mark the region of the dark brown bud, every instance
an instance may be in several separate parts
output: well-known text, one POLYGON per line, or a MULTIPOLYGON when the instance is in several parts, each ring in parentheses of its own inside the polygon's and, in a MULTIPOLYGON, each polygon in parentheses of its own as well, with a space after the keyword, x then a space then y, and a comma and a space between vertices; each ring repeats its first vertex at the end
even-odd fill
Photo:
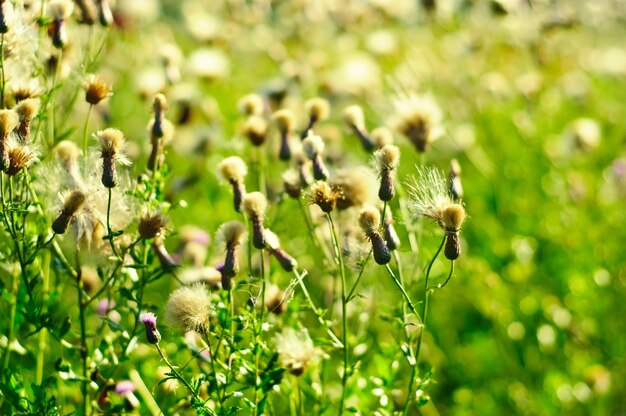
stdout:
POLYGON ((353 132, 357 137, 361 143, 364 149, 369 152, 375 149, 375 147, 374 143, 370 138, 366 131, 363 129, 359 128, 356 126, 351 126, 351 128, 353 132))
POLYGON ((234 181, 234 180, 230 182, 233 188, 233 200, 234 208, 237 212, 241 212, 241 208, 242 200, 246 192, 245 185, 243 181, 234 181))
POLYGON ((263 221, 261 217, 251 217, 252 227, 252 237, 253 246, 258 249, 264 249, 266 244, 265 240, 264 233, 263 221))
POLYGON ((380 265, 384 265, 388 263, 391 259, 391 253, 384 240, 380 234, 376 232, 377 233, 372 233, 367 236, 370 240, 372 244, 372 249, 375 262, 380 265))
POLYGON ((444 253, 446 258, 450 260, 456 260, 459 256, 461 252, 460 238, 458 232, 448 232, 446 235, 446 241, 444 249, 444 253))
POLYGON ((150 154, 148 160, 147 168, 152 171, 158 170, 162 164, 163 160, 163 145, 161 140, 156 139, 152 141, 152 146, 150 154))
POLYGON ((70 222, 75 214, 82 206, 86 199, 85 194, 80 191, 74 191, 66 198, 61 212, 52 224, 52 228, 55 233, 60 234, 65 233, 70 222))
POLYGON ((59 49, 63 49, 67 45, 68 39, 66 24, 65 20, 54 20, 51 27, 51 32, 52 42, 55 47, 59 49))
POLYGON ((103 172, 101 180, 103 185, 108 188, 114 188, 117 184, 117 174, 114 157, 103 157, 103 172))
POLYGON ((226 248, 226 254, 224 263, 223 267, 221 271, 222 279, 222 287, 227 290, 230 288, 230 283, 232 278, 236 276, 239 270, 239 266, 237 252, 237 245, 231 245, 226 248))
POLYGON ((385 222, 384 229, 384 236, 386 244, 390 251, 396 250, 400 245, 400 240, 398 236, 392 221, 390 220, 385 222))
POLYGON ((281 143, 279 153, 279 158, 282 160, 287 161, 291 159, 291 150, 289 144, 289 134, 286 130, 285 132, 281 132, 281 143))
POLYGON ((297 261, 291 256, 287 252, 280 248, 275 249, 271 250, 271 254, 275 257, 285 271, 290 272, 294 270, 297 265, 297 261))
POLYGON ((383 169, 380 174, 380 186, 378 194, 380 201, 388 201, 392 200, 395 194, 395 191, 392 172, 388 169, 383 169))

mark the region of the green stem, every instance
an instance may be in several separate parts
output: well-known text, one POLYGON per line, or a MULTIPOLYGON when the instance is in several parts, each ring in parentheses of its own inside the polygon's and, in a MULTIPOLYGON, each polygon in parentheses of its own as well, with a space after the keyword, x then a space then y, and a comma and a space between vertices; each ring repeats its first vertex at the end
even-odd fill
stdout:
POLYGON ((316 316, 319 323, 326 331, 334 343, 338 348, 343 348, 343 344, 334 333, 322 317, 322 313, 315 305, 303 281, 306 274, 306 270, 303 274, 299 274, 295 268, 293 271, 300 286, 310 307, 313 311, 316 316))
POLYGON ((433 264, 439 255, 446 241, 445 235, 438 249, 428 265, 424 282, 424 291, 425 289, 424 301, 422 304, 422 323, 417 342, 414 359, 412 363, 412 371, 410 379, 407 399, 405 403, 403 414, 406 415, 408 411, 409 406, 413 393, 414 385, 417 373, 418 360, 420 355, 423 337, 426 327, 428 306, 430 295, 430 291, 428 286, 428 282, 433 264))
MULTIPOLYGON (((43 372, 45 357, 45 353, 47 344, 46 340, 47 336, 47 328, 42 328, 39 334, 36 368, 36 382, 38 385, 42 385, 43 379, 43 372)), ((42 265, 42 302, 45 306, 48 297, 49 285, 50 261, 51 259, 50 252, 44 250, 43 254, 42 265)))
POLYGON ((260 249, 261 263, 261 291, 259 296, 255 302, 260 302, 259 325, 255 335, 256 340, 255 365, 255 377, 254 398, 255 408, 254 412, 255 416, 258 415, 258 398, 259 376, 259 370, 262 347, 261 333, 263 329, 263 321, 265 305, 265 291, 266 287, 265 276, 265 258, 264 249, 260 249))
POLYGON ((176 377, 189 391, 193 396, 198 403, 203 403, 202 399, 198 395, 194 389, 186 380, 173 366, 169 361, 161 348, 159 344, 155 344, 158 352, 165 363, 176 377))
POLYGON ((402 283, 397 278, 388 264, 385 265, 385 266, 388 273, 400 291, 404 297, 407 304, 410 310, 414 313, 416 317, 420 320, 420 316, 417 311, 414 305, 404 287, 402 283))
POLYGON ((346 281, 343 257, 337 236, 337 231, 330 213, 326 213, 331 235, 336 258, 339 265, 341 280, 342 315, 343 337, 343 349, 344 353, 342 383, 342 391, 339 408, 339 416, 343 414, 344 405, 346 393, 346 388, 349 377, 349 351, 348 336, 347 313, 346 281))
POLYGON ((362 277, 367 264, 372 254, 372 249, 370 249, 366 258, 359 272, 359 274, 347 296, 347 302, 350 302, 353 298, 354 291, 355 291, 362 277))
POLYGON ((12 345, 15 339, 15 320, 17 308, 17 299, 18 285, 19 281, 17 278, 15 270, 11 274, 10 284, 11 290, 11 302, 9 316, 9 331, 7 339, 7 344, 3 360, 2 367, 2 373, 4 373, 4 370, 8 368, 11 352, 12 345))
POLYGON ((88 129, 90 121, 91 112, 92 112, 93 105, 90 104, 88 110, 83 128, 82 144, 83 154, 83 177, 87 179, 89 166, 88 155, 88 129))
POLYGON ((117 258, 119 262, 123 261, 117 252, 114 243, 113 231, 110 222, 110 217, 112 198, 112 188, 108 188, 107 214, 106 218, 106 222, 109 242, 113 253, 117 258))
POLYGON ((88 395, 88 374, 87 361, 89 354, 87 342, 85 309, 86 305, 83 295, 84 292, 83 287, 83 282, 78 251, 76 252, 76 268, 78 272, 76 284, 77 284, 77 294, 79 310, 80 330, 81 344, 80 353, 82 361, 82 371, 81 390, 83 397, 82 407, 84 416, 89 414, 89 403, 90 401, 88 395))

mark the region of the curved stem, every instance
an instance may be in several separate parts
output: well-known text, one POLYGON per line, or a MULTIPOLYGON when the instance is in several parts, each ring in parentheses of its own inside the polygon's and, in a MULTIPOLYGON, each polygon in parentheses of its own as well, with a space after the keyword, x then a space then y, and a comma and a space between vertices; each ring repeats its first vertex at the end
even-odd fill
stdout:
POLYGON ((455 265, 455 261, 451 259, 451 264, 450 271, 446 279, 443 283, 438 284, 434 286, 429 287, 428 290, 440 289, 446 286, 450 280, 453 274, 455 265))
POLYGON ((420 316, 417 311, 408 294, 404 288, 402 284, 395 275, 392 270, 387 263, 385 266, 388 273, 404 297, 409 308, 415 315, 420 322, 420 316))
POLYGON ((201 399, 193 388, 186 380, 173 366, 169 361, 158 343, 155 345, 161 357, 165 363, 170 369, 177 379, 182 382, 184 386, 188 389, 198 403, 203 403, 202 399, 201 399))

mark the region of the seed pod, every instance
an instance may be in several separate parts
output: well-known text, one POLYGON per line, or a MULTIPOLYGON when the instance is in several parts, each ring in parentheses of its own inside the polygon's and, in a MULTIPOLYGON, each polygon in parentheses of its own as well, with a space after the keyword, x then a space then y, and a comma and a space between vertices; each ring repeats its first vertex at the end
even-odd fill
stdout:
POLYGON ((237 212, 241 212, 241 206, 243 198, 246 193, 245 184, 242 182, 230 181, 233 189, 233 202, 234 208, 237 212))
POLYGON ((380 186, 378 195, 380 200, 385 201, 390 201, 395 196, 394 179, 396 171, 399 164, 400 156, 400 152, 399 148, 393 145, 385 145, 384 147, 374 153, 373 160, 379 174, 380 180, 380 186))
POLYGON ((258 147, 265 143, 267 136, 269 127, 267 121, 263 117, 256 115, 251 115, 245 120, 243 127, 243 135, 248 138, 253 145, 258 147))
POLYGON ((446 235, 446 240, 444 250, 445 257, 450 260, 456 260, 459 256, 461 252, 460 238, 458 232, 447 232, 446 235))
POLYGON ((287 109, 282 109, 274 112, 273 118, 277 125, 280 133, 280 143, 279 158, 282 160, 289 160, 291 157, 291 150, 289 144, 289 140, 295 124, 295 117, 291 111, 287 109))
POLYGON ((314 135, 311 131, 309 133, 302 143, 303 150, 306 155, 313 163, 313 175, 315 180, 326 180, 329 175, 328 170, 325 165, 322 156, 325 145, 323 140, 320 136, 314 135))
POLYGON ((374 258, 377 264, 382 265, 387 264, 391 258, 391 254, 382 237, 379 231, 380 223, 380 213, 376 208, 370 205, 365 205, 359 214, 358 219, 359 225, 368 239, 371 241, 374 258))
POLYGON ((391 170, 385 169, 380 172, 380 178, 381 182, 378 194, 380 201, 388 201, 392 200, 395 194, 395 190, 393 180, 393 176, 391 170))
POLYGON ((111 157, 103 157, 103 172, 101 180, 103 185, 108 188, 114 188, 117 184, 117 171, 115 167, 115 160, 111 157))
POLYGON ((316 181, 311 187, 309 194, 309 199, 311 203, 317 205, 322 211, 326 213, 330 213, 335 207, 340 194, 336 191, 329 185, 325 182, 321 181, 316 181))
POLYGON ((226 254, 224 263, 223 268, 221 273, 222 277, 222 288, 226 289, 226 290, 230 289, 230 285, 231 279, 237 275, 239 271, 239 267, 238 258, 237 254, 238 246, 231 246, 226 248, 226 254))

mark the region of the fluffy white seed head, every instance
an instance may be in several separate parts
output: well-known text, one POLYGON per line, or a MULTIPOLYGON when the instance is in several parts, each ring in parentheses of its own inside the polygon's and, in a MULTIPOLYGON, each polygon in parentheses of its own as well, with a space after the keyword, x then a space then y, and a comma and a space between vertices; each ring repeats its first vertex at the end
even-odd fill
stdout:
POLYGON ((330 103, 326 99, 319 97, 314 98, 310 99, 305 102, 305 108, 310 118, 317 120, 324 120, 329 116, 330 112, 330 103))
POLYGON ((380 172, 384 170, 391 171, 389 170, 394 170, 398 167, 400 158, 400 149, 396 146, 389 144, 383 147, 374 153, 374 160, 376 168, 380 172))
POLYGON ((265 195, 260 192, 252 192, 247 194, 243 197, 242 204, 242 210, 248 218, 263 218, 267 209, 268 203, 265 195))
POLYGON ((180 327, 184 332, 192 330, 201 333, 206 333, 209 328, 209 322, 211 311, 211 298, 207 291, 205 286, 201 284, 197 284, 189 287, 182 287, 172 292, 165 306, 165 317, 167 322, 172 326, 180 327))
POLYGON ((343 110, 342 116, 344 121, 348 126, 361 130, 365 129, 365 119, 363 111, 361 107, 357 105, 350 105, 343 110))
POLYGON ((244 224, 238 221, 231 221, 225 223, 221 225, 218 231, 218 240, 222 241, 225 245, 230 246, 238 246, 243 241, 246 232, 246 228, 244 224))
POLYGON ((277 334, 274 341, 279 355, 279 364, 290 373, 296 376, 300 376, 314 363, 322 356, 321 350, 315 347, 306 329, 301 329, 297 331, 291 328, 286 328, 281 333, 277 334))
POLYGON ((279 130, 284 133, 293 131, 295 124, 295 118, 294 112, 288 109, 280 109, 275 112, 272 116, 279 130))
POLYGON ((255 115, 259 115, 263 114, 264 104, 263 97, 257 94, 248 94, 241 98, 237 104, 238 111, 244 115, 249 116, 255 115))
POLYGON ((380 227, 380 214, 378 210, 374 206, 370 205, 365 205, 359 213, 358 220, 359 225, 365 234, 368 235, 378 232, 380 227))
POLYGON ((382 126, 376 128, 370 133, 370 137, 374 144, 377 148, 381 148, 388 144, 393 144, 393 134, 391 130, 386 127, 382 126))
MULTIPOLYGON (((437 169, 428 167, 417 167, 417 176, 410 188, 409 209, 413 219, 422 216, 434 219, 444 230, 447 226, 444 220, 444 215, 456 215, 448 211, 451 206, 461 206, 454 202, 448 191, 447 182, 442 172, 437 169)), ((458 214, 447 222, 458 219, 458 214)))
POLYGON ((221 179, 228 182, 234 182, 239 183, 243 181, 248 172, 247 165, 240 157, 236 156, 230 156, 221 161, 218 166, 218 173, 221 179))

